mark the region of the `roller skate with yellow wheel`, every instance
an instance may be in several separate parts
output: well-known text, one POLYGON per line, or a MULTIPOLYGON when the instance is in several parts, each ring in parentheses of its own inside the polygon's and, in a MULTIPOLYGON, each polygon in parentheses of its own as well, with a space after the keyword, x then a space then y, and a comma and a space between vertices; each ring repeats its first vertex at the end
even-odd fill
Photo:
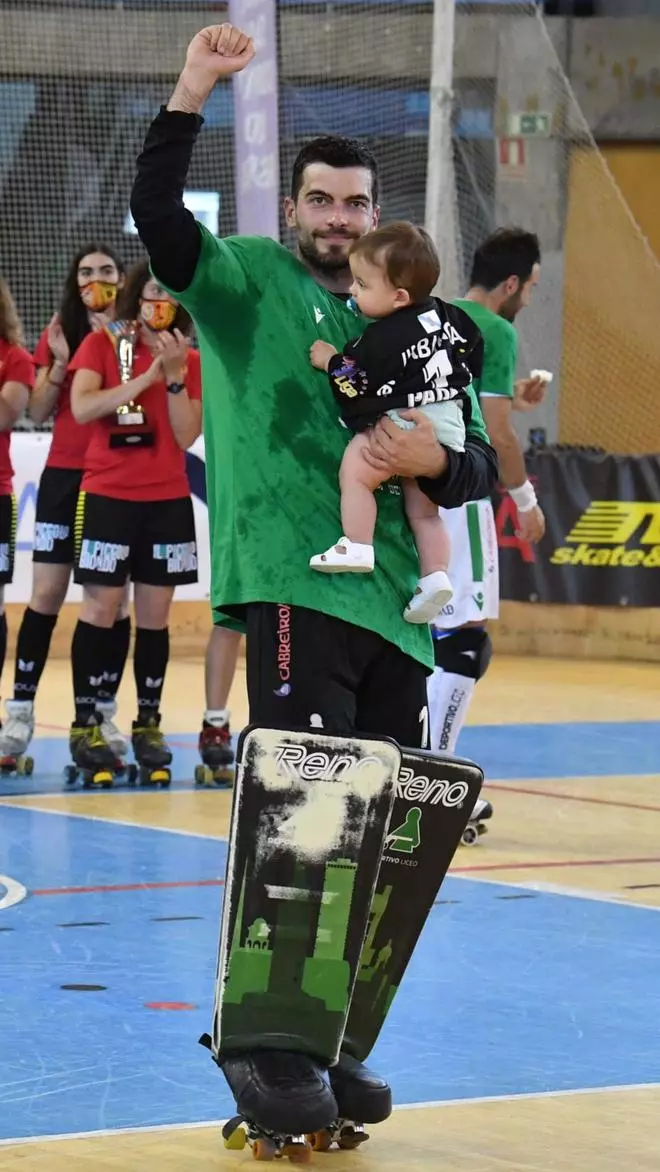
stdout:
POLYGON ((353 1150, 370 1138, 363 1124, 375 1124, 385 1121, 392 1114, 392 1095, 390 1086, 382 1077, 344 1051, 341 1050, 337 1063, 328 1070, 330 1084, 338 1106, 338 1116, 332 1125, 308 1136, 313 1151, 327 1151, 334 1145, 343 1150, 353 1150))
POLYGON ((93 714, 86 725, 71 724, 69 743, 73 763, 65 768, 65 778, 67 786, 73 786, 80 779, 84 788, 111 788, 116 775, 116 760, 115 755, 103 736, 100 716, 93 714))
POLYGON ((218 1061, 237 1103, 239 1113, 223 1126, 224 1147, 231 1150, 240 1150, 249 1145, 254 1159, 264 1162, 285 1157, 292 1163, 310 1163, 312 1146, 308 1135, 320 1130, 336 1117, 337 1107, 325 1069, 308 1055, 288 1051, 264 1050, 226 1056, 218 1061))
POLYGON ((234 753, 231 746, 231 733, 229 719, 230 713, 227 709, 212 713, 206 712, 197 745, 202 762, 195 767, 194 778, 197 785, 227 787, 232 786, 234 775, 234 753))
POLYGON ((120 779, 126 781, 128 785, 134 785, 137 779, 138 773, 137 767, 132 763, 127 763, 126 759, 129 747, 126 737, 122 734, 115 721, 117 710, 117 703, 115 698, 98 701, 96 707, 97 712, 101 718, 101 729, 104 737, 115 756, 115 776, 120 779))
POLYGON ((488 831, 487 821, 491 819, 493 814, 493 808, 490 802, 484 799, 480 798, 476 801, 468 822, 462 834, 461 841, 463 845, 470 846, 477 845, 480 838, 488 831))
POLYGON ((225 1148, 229 1150, 243 1150, 247 1145, 251 1148, 253 1159, 264 1162, 287 1158, 291 1163, 308 1164, 312 1157, 312 1148, 306 1135, 288 1135, 265 1131, 248 1122, 241 1116, 235 1116, 224 1125, 222 1131, 225 1148))
POLYGON ((32 701, 23 701, 9 700, 5 705, 7 717, 0 730, 0 776, 31 776, 34 769, 34 759, 25 753, 32 738, 34 730, 34 710, 32 701))
POLYGON ((160 786, 164 788, 171 784, 171 772, 169 767, 172 761, 172 753, 167 745, 160 727, 160 713, 152 712, 132 723, 132 748, 138 770, 138 781, 141 786, 160 786))

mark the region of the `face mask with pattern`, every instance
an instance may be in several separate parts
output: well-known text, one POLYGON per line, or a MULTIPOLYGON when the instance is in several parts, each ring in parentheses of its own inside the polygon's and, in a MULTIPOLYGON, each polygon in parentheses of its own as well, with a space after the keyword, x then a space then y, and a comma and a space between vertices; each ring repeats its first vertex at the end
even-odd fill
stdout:
POLYGON ((115 302, 117 295, 117 284, 109 282, 96 280, 88 283, 80 287, 80 295, 83 302, 87 309, 96 312, 106 310, 109 306, 115 302))
POLYGON ((170 301, 158 299, 142 299, 141 304, 141 314, 144 324, 154 331, 168 330, 176 318, 177 307, 170 301))

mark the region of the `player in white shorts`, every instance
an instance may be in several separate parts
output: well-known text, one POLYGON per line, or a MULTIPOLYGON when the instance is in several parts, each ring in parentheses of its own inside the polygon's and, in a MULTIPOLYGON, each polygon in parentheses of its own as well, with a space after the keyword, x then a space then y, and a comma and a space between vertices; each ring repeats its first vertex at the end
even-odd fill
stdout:
MULTIPOLYGON (((517 335, 512 323, 520 309, 527 305, 540 273, 540 250, 537 236, 516 227, 498 230, 482 244, 475 254, 468 296, 456 302, 478 325, 483 337, 483 361, 480 375, 474 381, 490 438, 498 456, 501 483, 507 488, 518 508, 518 532, 524 540, 535 543, 543 536, 546 524, 533 487, 527 479, 523 452, 510 415, 514 408, 526 410, 540 402, 551 376, 541 370, 516 383, 517 335)), ((486 673, 493 649, 485 624, 499 615, 499 579, 497 538, 491 500, 479 500, 443 513, 451 542, 450 575, 455 594, 433 626, 436 667, 428 682, 430 749, 453 753, 477 682, 486 673)), ((480 798, 471 819, 477 822, 493 814, 489 803, 480 798)))

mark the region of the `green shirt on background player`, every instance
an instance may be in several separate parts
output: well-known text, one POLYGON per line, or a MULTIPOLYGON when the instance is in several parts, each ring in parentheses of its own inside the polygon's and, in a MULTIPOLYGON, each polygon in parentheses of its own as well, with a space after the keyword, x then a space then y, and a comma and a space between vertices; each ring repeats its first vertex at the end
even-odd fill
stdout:
POLYGON ((518 335, 512 324, 483 304, 467 298, 458 298, 451 302, 467 313, 480 330, 483 340, 483 354, 480 374, 473 379, 473 388, 481 403, 483 397, 505 397, 513 400, 518 351, 518 335))

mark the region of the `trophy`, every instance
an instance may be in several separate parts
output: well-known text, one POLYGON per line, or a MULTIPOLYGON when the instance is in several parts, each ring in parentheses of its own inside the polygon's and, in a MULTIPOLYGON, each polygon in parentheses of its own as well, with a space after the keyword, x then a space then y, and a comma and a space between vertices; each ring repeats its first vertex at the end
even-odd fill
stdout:
MULTIPOLYGON (((113 448, 128 446, 154 446, 154 433, 147 425, 146 415, 141 405, 133 400, 117 409, 111 425, 109 446, 113 448)), ((134 353, 139 331, 139 323, 127 321, 112 321, 105 324, 103 328, 113 344, 118 363, 121 385, 128 383, 133 377, 134 353)))

